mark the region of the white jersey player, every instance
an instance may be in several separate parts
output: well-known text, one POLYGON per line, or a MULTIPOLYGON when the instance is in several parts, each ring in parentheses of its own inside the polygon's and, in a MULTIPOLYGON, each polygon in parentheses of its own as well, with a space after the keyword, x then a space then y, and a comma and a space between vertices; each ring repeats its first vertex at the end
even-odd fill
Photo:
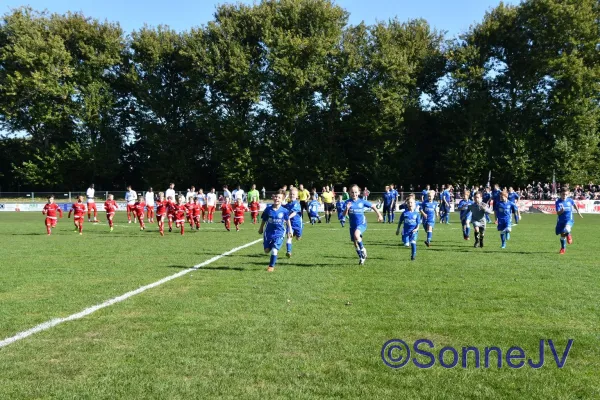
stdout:
POLYGON ((95 193, 94 184, 91 184, 89 188, 87 189, 86 194, 87 202, 88 218, 88 222, 91 222, 91 212, 93 209, 94 217, 94 221, 92 222, 98 222, 97 217, 97 208, 95 202, 95 193))

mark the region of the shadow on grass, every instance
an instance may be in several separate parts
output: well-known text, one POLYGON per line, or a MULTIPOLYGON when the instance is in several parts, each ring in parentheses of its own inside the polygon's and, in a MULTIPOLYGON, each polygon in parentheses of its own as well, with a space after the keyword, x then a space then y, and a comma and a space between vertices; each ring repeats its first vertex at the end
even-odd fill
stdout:
MULTIPOLYGON (((487 246, 482 249, 476 249, 472 247, 456 247, 452 248, 452 251, 457 252, 471 253, 473 252, 494 253, 517 254, 529 255, 536 254, 554 254, 551 252, 539 252, 517 251, 513 251, 509 249, 502 250, 502 249, 495 250, 490 250, 490 247, 487 246)), ((432 251, 446 252, 450 251, 446 248, 436 248, 432 247, 425 250, 426 251, 432 251)))

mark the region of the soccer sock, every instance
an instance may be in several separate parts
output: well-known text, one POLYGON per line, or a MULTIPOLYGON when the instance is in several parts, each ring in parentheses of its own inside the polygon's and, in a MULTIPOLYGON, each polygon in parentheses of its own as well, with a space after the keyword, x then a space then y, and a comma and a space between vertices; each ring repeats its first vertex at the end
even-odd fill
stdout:
POLYGON ((292 251, 292 239, 290 238, 288 238, 286 243, 287 251, 289 253, 293 252, 292 251))
POLYGON ((51 227, 50 225, 46 225, 47 230, 47 234, 50 234, 51 232, 51 227))
POLYGON ((98 210, 94 209, 94 219, 97 219, 97 211, 98 210))
POLYGON ((470 235, 470 228, 468 225, 465 230, 465 233, 468 238, 470 235))
POLYGON ((230 229, 230 220, 228 219, 225 220, 225 225, 226 229, 230 229))
POLYGON ((364 247, 362 240, 358 240, 360 241, 357 241, 358 249, 362 251, 362 250, 364 247))
POLYGON ((79 226, 79 231, 81 234, 83 227, 83 223, 84 222, 80 221, 79 226))
POLYGON ((561 245, 561 249, 565 249, 566 248, 567 240, 566 242, 566 237, 562 237, 561 235, 560 241, 561 245))
POLYGON ((395 219, 395 211, 391 211, 391 222, 393 223, 395 219))
POLYGON ((501 240, 503 247, 506 243, 506 237, 504 233, 501 233, 501 240))
POLYGON ((432 232, 427 232, 427 242, 431 242, 432 238, 432 232))
POLYGON ((474 231, 474 234, 475 242, 478 242, 479 240, 479 231, 475 230, 477 231, 474 231))
POLYGON ((180 225, 180 231, 181 235, 184 235, 184 229, 185 225, 186 224, 182 223, 180 225))
POLYGON ((168 225, 169 229, 172 229, 173 222, 172 219, 169 219, 168 221, 168 225))
POLYGON ((416 257, 416 253, 417 249, 416 243, 411 243, 411 258, 412 258, 416 257))
POLYGON ((269 266, 274 267, 276 263, 277 259, 278 255, 277 257, 278 251, 275 249, 273 249, 271 253, 270 259, 269 266))

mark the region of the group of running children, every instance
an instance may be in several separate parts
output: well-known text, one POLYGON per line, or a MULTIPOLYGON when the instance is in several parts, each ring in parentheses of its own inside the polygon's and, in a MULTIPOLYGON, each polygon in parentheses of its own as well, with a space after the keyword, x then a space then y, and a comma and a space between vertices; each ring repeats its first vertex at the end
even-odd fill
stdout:
MULTIPOLYGON (((289 259, 292 254, 292 238, 301 239, 303 229, 302 208, 298 199, 298 190, 293 188, 288 201, 285 191, 281 190, 274 195, 272 204, 267 205, 261 216, 261 223, 258 233, 263 235, 263 245, 265 253, 270 253, 269 272, 274 271, 280 248, 286 240, 286 255, 289 259)), ((484 247, 485 228, 491 214, 495 214, 497 229, 500 233, 502 249, 506 248, 506 243, 510 238, 513 214, 517 225, 521 217, 518 206, 510 200, 506 190, 500 192, 491 206, 483 201, 482 192, 471 193, 465 189, 462 199, 457 206, 460 216, 464 240, 470 240, 471 223, 474 231, 474 247, 484 247)), ((403 246, 411 247, 411 261, 416 259, 419 226, 422 224, 427 236, 424 243, 427 247, 431 246, 436 219, 440 218, 439 207, 434 191, 427 191, 420 202, 411 194, 399 208, 401 212, 395 235, 402 233, 403 246)), ((359 259, 359 265, 364 265, 368 253, 363 243, 363 235, 367 228, 366 209, 376 213, 378 222, 384 222, 384 218, 376 205, 360 197, 360 188, 354 184, 349 193, 350 198, 344 201, 341 195, 336 203, 337 218, 343 228, 349 220, 350 236, 359 259)), ((184 196, 179 196, 176 203, 161 192, 156 203, 156 218, 161 236, 164 236, 164 223, 166 219, 170 232, 174 223, 183 236, 186 221, 193 228, 199 229, 201 220, 205 222, 206 208, 199 203, 198 197, 189 197, 186 204, 184 196)), ((563 188, 560 198, 556 200, 557 223, 555 233, 560 236, 561 248, 559 254, 565 254, 566 245, 573 242, 571 230, 574 223, 573 211, 583 218, 575 202, 569 196, 569 189, 563 188)), ((244 213, 250 211, 253 224, 257 223, 260 206, 257 201, 253 201, 247 206, 238 198, 233 205, 228 197, 221 205, 222 221, 229 232, 232 213, 237 232, 244 221, 244 213)), ((51 195, 42 212, 46 217, 45 223, 48 236, 56 225, 58 213, 62 219, 62 210, 51 195)), ((83 196, 79 196, 77 202, 73 204, 68 216, 74 215, 75 231, 82 235, 86 207, 83 196)), ((109 226, 112 232, 115 212, 118 207, 113 195, 109 195, 104 205, 109 226)), ((318 199, 313 198, 306 205, 311 224, 320 223, 318 199)), ((144 218, 145 203, 140 195, 134 207, 141 231, 145 229, 144 218)), ((150 222, 154 222, 154 212, 149 208, 147 217, 150 222)))

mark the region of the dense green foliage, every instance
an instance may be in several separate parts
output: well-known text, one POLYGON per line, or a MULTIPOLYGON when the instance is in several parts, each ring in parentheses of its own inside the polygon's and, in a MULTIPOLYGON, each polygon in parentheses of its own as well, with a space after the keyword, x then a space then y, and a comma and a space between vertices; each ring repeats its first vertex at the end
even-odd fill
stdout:
MULTIPOLYGON (((292 259, 281 257, 274 273, 264 271, 269 259, 259 242, 184 276, 78 320, 64 323, 0 349, 0 399, 383 399, 596 399, 600 398, 598 327, 600 286, 598 214, 576 219, 573 242, 562 257, 558 252, 560 244, 554 233, 555 215, 526 214, 503 251, 494 224, 489 225, 486 248, 476 249, 463 239, 454 213, 449 225, 437 224, 431 249, 419 241, 416 261, 411 263, 408 249, 401 246, 393 225, 375 223, 371 212, 364 242, 369 256, 365 266, 360 268, 346 229, 336 223, 305 226, 302 241, 295 243, 292 259), (501 347, 504 356, 510 347, 519 346, 537 363, 540 339, 553 339, 561 358, 568 339, 575 339, 564 368, 558 369, 548 345, 542 369, 498 367, 493 353, 490 367, 475 368, 474 355, 468 357, 468 368, 445 369, 438 363, 427 371, 410 364, 396 371, 383 365, 380 355, 383 343, 395 337, 411 344, 422 337, 434 341, 436 357, 443 346, 501 347)), ((239 246, 261 239, 256 227, 246 222, 240 232, 226 232, 222 224, 203 224, 198 232, 172 233, 160 238, 155 223, 143 232, 119 210, 112 234, 102 217, 102 224, 85 224, 83 237, 72 231, 72 220, 64 218, 47 238, 41 213, 0 213, 1 239, 10 246, 0 246, 1 271, 0 300, 0 341, 49 320, 70 315, 203 262, 239 246)), ((430 360, 412 353, 423 364, 430 360)), ((452 363, 452 354, 446 354, 446 363, 452 363)))
POLYGON ((94 20, 78 14, 52 15, 22 7, 5 14, 0 25, 0 131, 18 135, 0 139, 0 188, 79 189, 93 181, 100 188, 153 185, 163 187, 170 181, 201 186, 255 182, 271 188, 284 183, 356 183, 373 186, 392 181, 402 184, 453 181, 484 182, 490 169, 499 182, 514 184, 551 178, 553 170, 561 182, 583 183, 600 177, 600 6, 596 0, 526 0, 517 6, 499 5, 459 38, 449 40, 423 20, 380 22, 372 26, 348 24, 348 13, 330 0, 264 0, 252 6, 226 4, 218 7, 213 20, 204 26, 177 33, 165 26, 144 27, 126 36, 118 24, 94 20))

